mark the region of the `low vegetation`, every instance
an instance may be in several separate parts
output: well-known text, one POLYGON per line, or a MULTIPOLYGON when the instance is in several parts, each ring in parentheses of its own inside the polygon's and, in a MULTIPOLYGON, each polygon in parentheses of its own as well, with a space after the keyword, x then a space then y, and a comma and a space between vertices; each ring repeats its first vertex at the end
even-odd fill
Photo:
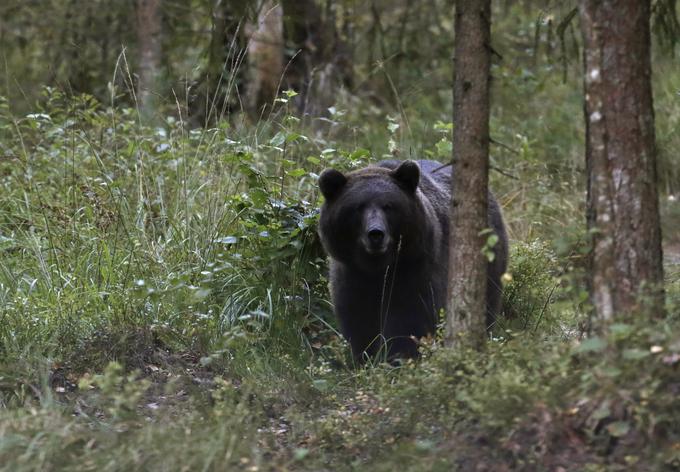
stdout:
POLYGON ((395 470, 656 470, 680 468, 680 325, 679 195, 666 169, 673 166, 680 107, 676 97, 677 70, 658 79, 657 96, 662 175, 669 178, 662 205, 666 240, 668 319, 652 327, 635 320, 613 325, 606 337, 588 337, 584 269, 585 234, 580 106, 577 80, 567 84, 547 69, 538 76, 503 64, 495 69, 494 139, 492 187, 504 208, 512 242, 511 267, 505 279, 505 313, 484 353, 444 350, 440 337, 423 341, 421 360, 398 365, 353 366, 348 346, 337 333, 327 293, 326 262, 315 231, 319 204, 315 178, 325 166, 351 170, 387 156, 446 159, 450 152, 448 110, 433 110, 423 98, 404 99, 402 112, 388 116, 350 102, 336 104, 322 130, 303 127, 287 107, 293 91, 281 95, 275 115, 257 124, 222 123, 211 129, 192 129, 178 117, 147 127, 134 109, 47 89, 31 114, 17 116, 6 101, 0 108, 0 470, 71 470, 395 470))

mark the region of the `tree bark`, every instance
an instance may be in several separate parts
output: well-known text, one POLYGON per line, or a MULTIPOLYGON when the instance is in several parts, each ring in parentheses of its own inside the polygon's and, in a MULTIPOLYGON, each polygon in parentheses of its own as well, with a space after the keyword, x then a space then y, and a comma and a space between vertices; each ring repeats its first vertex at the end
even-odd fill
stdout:
POLYGON ((651 75, 650 42, 650 0, 581 0, 579 5, 584 45, 584 73, 586 137, 586 164, 588 176, 587 213, 588 228, 592 238, 590 260, 590 297, 595 310, 594 328, 600 331, 612 320, 642 312, 653 317, 662 316, 664 299, 661 240, 657 188, 655 135, 651 75))
POLYGON ((240 108, 240 103, 238 85, 242 76, 241 71, 242 62, 245 55, 246 43, 241 21, 250 16, 251 2, 243 0, 211 0, 211 27, 210 40, 207 52, 207 62, 204 69, 199 75, 198 79, 189 86, 188 107, 188 115, 193 126, 208 126, 222 119, 234 109, 240 108))
POLYGON ((136 8, 137 20, 137 35, 139 43, 139 66, 137 99, 139 108, 142 116, 148 117, 152 116, 156 109, 157 103, 156 97, 158 93, 158 81, 161 58, 161 0, 137 0, 136 8))
POLYGON ((487 260, 482 251, 486 238, 484 231, 487 227, 489 148, 489 127, 490 27, 491 15, 490 0, 457 0, 455 15, 454 98, 454 125, 453 138, 454 160, 452 179, 451 219, 449 270, 450 275, 446 332, 447 344, 457 346, 465 343, 480 349, 484 345, 486 336, 486 312, 487 260))
POLYGON ((342 40, 335 16, 335 7, 332 2, 326 2, 325 10, 314 0, 283 0, 284 22, 284 35, 288 49, 295 52, 286 70, 285 87, 293 89, 300 93, 297 102, 298 109, 305 118, 309 120, 316 129, 325 122, 317 120, 318 117, 327 115, 329 107, 335 103, 338 89, 344 86, 351 86, 353 69, 352 54, 346 43, 342 40))
POLYGON ((283 62, 284 50, 283 25, 283 10, 280 4, 272 0, 266 0, 259 11, 248 45, 248 55, 249 79, 247 93, 248 108, 253 116, 258 117, 264 108, 272 106, 277 95, 282 76, 284 66, 283 62))

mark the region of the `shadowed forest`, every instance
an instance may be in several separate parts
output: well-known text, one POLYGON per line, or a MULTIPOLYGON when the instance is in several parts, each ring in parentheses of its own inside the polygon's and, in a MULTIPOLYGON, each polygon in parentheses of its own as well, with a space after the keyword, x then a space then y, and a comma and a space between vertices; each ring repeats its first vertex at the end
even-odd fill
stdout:
POLYGON ((340 330, 329 295, 328 259, 317 233, 320 207, 319 174, 331 167, 347 173, 386 159, 452 161, 455 12, 455 0, 39 0, 3 0, 0 5, 0 470, 180 470, 553 471, 680 470, 680 19, 675 0, 652 0, 649 9, 656 178, 663 263, 662 307, 641 296, 630 312, 604 315, 596 303, 598 279, 591 262, 598 234, 589 201, 592 166, 586 163, 586 125, 583 88, 593 82, 583 40, 599 28, 582 20, 591 0, 495 0, 491 1, 489 186, 502 209, 510 244, 509 268, 503 276, 503 307, 482 349, 447 346, 443 311, 437 333, 419 340, 420 358, 391 362, 379 357, 358 364, 340 330))

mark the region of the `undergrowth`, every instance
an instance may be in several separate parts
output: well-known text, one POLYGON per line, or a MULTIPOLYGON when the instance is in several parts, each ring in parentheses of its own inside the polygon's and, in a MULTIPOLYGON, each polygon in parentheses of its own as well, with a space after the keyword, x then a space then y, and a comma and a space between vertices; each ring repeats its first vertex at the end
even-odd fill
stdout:
MULTIPOLYGON (((352 470, 468 470, 472 468, 538 470, 651 470, 679 467, 678 366, 680 359, 680 330, 677 325, 679 260, 667 259, 668 320, 649 327, 642 320, 613 326, 604 338, 587 338, 581 181, 577 125, 570 114, 581 107, 569 88, 557 80, 527 75, 509 65, 498 65, 497 108, 492 130, 503 146, 494 149, 492 186, 502 204, 512 240, 511 266, 505 278, 504 314, 484 352, 450 352, 437 337, 423 341, 421 360, 400 365, 355 366, 336 327, 327 293, 326 262, 315 231, 319 206, 316 178, 325 167, 356 168, 387 156, 448 159, 450 124, 445 112, 431 113, 417 125, 428 129, 419 136, 406 129, 405 114, 414 113, 420 102, 404 98, 402 113, 370 118, 351 103, 339 103, 322 130, 305 129, 286 106, 294 92, 283 93, 271 120, 248 127, 222 123, 211 129, 189 129, 181 119, 169 117, 155 127, 146 126, 135 111, 48 89, 32 114, 17 117, 4 100, 0 108, 0 470, 352 470), (539 105, 547 90, 564 98, 564 108, 539 105), (510 105, 519 96, 528 102, 523 112, 510 105)), ((678 213, 672 199, 665 198, 664 215, 678 213)), ((661 118, 663 130, 671 130, 674 122, 661 118)), ((675 228, 668 217, 664 228, 675 228)))

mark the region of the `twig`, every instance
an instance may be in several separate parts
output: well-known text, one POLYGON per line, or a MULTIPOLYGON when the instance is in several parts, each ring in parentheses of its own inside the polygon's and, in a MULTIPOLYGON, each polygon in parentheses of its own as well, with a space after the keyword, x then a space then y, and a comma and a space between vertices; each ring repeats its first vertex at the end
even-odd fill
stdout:
POLYGON ((453 159, 447 163, 443 164, 432 171, 432 173, 435 173, 449 166, 453 165, 454 162, 453 159))
MULTIPOLYGON (((518 180, 520 179, 516 176, 498 167, 491 165, 490 164, 490 169, 495 171, 505 176, 514 180, 518 180)), ((431 173, 435 173, 454 164, 454 160, 452 160, 434 169, 431 173)))
POLYGON ((498 167, 491 165, 490 164, 490 169, 499 173, 504 176, 505 176, 514 180, 520 180, 518 177, 498 167))
POLYGON ((521 153, 515 149, 511 148, 510 146, 503 143, 492 138, 490 138, 490 143, 498 146, 514 154, 518 155, 521 153))

